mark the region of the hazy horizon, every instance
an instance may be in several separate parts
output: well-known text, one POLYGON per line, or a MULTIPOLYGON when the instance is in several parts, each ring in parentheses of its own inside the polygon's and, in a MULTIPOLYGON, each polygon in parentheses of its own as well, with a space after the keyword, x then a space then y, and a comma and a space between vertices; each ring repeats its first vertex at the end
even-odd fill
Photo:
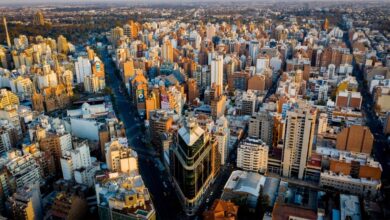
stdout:
MULTIPOLYGON (((40 4, 58 4, 62 5, 71 4, 86 4, 97 3, 101 4, 108 3, 130 3, 153 4, 157 4, 188 3, 204 3, 211 2, 209 3, 218 2, 226 2, 226 0, 163 0, 165 1, 157 0, 65 0, 67 1, 61 0, 29 0, 27 3, 26 0, 0 0, 0 5, 18 5, 25 4, 23 5, 40 4)), ((275 2, 323 2, 382 2, 390 2, 390 0, 331 0, 275 0, 227 0, 227 2, 266 2, 270 3, 275 2)))

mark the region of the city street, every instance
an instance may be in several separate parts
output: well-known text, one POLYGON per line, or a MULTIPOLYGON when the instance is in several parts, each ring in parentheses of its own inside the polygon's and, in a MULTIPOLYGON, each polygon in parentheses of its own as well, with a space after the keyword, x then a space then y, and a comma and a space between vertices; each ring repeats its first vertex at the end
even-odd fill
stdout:
POLYGON ((107 86, 112 89, 113 94, 115 97, 115 103, 117 111, 116 114, 119 119, 125 123, 126 133, 130 147, 137 152, 139 168, 141 175, 150 193, 157 212, 157 219, 176 219, 177 211, 171 211, 174 210, 182 210, 175 193, 169 183, 166 187, 161 182, 169 182, 166 173, 160 171, 154 163, 154 158, 157 158, 156 154, 154 149, 146 147, 141 141, 142 131, 142 125, 143 121, 140 120, 135 109, 133 109, 130 101, 123 92, 120 92, 121 81, 115 73, 116 69, 115 65, 112 61, 106 49, 102 53, 105 66, 105 70, 107 77, 107 86))

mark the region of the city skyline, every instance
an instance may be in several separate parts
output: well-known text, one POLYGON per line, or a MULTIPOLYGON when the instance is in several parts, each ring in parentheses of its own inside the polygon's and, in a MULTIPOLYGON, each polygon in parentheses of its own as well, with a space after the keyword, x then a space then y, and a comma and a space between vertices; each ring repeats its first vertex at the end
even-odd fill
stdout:
POLYGON ((125 219, 162 220, 184 219, 269 220, 302 219, 389 219, 390 189, 390 1, 251 1, 241 0, 225 2, 204 0, 164 1, 112 1, 94 0, 82 1, 70 0, 66 2, 41 0, 30 1, 28 6, 22 1, 5 2, 0 0, 0 12, 3 16, 0 31, 0 218, 15 219, 88 219, 111 220, 125 219))

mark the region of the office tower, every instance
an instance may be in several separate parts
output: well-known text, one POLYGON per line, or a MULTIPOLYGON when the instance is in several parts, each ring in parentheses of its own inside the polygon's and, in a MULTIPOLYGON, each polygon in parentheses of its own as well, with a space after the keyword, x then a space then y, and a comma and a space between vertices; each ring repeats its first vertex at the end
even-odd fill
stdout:
POLYGON ((80 57, 78 57, 76 62, 74 63, 76 75, 76 82, 79 83, 83 83, 86 76, 91 76, 92 74, 92 67, 90 62, 88 58, 80 57))
POLYGON ((170 40, 165 40, 162 46, 162 49, 161 56, 164 62, 168 62, 172 63, 173 61, 173 48, 172 44, 170 40))
POLYGON ((11 214, 13 219, 23 219, 28 220, 43 219, 41 203, 41 196, 39 186, 39 184, 33 184, 33 185, 21 187, 22 188, 17 188, 17 190, 12 196, 8 198, 8 204, 11 210, 11 214))
POLYGON ((221 165, 224 165, 227 161, 228 155, 229 157, 229 149, 228 147, 229 145, 230 131, 228 123, 229 123, 227 119, 223 116, 219 118, 218 118, 216 122, 215 129, 213 135, 215 138, 218 144, 218 151, 221 157, 221 165))
POLYGON ((237 149, 237 167, 247 171, 257 172, 264 173, 267 171, 268 155, 269 150, 269 146, 261 140, 248 137, 240 143, 237 149))
POLYGON ((45 24, 43 13, 40 11, 39 11, 34 15, 33 20, 33 25, 39 25, 41 26, 45 24))
POLYGON ((216 162, 217 155, 219 157, 216 143, 211 140, 210 135, 201 128, 194 117, 189 116, 186 120, 185 125, 179 129, 178 134, 171 149, 170 156, 170 172, 173 178, 174 183, 177 189, 178 196, 184 208, 185 213, 190 216, 194 215, 198 209, 201 202, 205 195, 204 195, 215 175, 219 166, 216 162))
POLYGON ((146 108, 145 100, 148 94, 148 82, 143 73, 141 69, 137 69, 135 74, 130 83, 130 89, 131 93, 132 101, 136 106, 139 114, 143 117, 145 116, 145 112, 146 108))
POLYGON ((337 133, 336 144, 336 148, 340 150, 346 151, 359 152, 369 154, 371 154, 372 148, 373 147, 374 137, 369 128, 365 126, 357 125, 352 125, 349 127, 347 127, 342 130, 338 135, 337 133))
POLYGON ((211 87, 214 83, 217 87, 218 85, 218 93, 221 94, 223 93, 223 56, 220 55, 214 56, 211 61, 211 87))
POLYGON ((113 172, 117 172, 128 173, 139 170, 138 169, 137 154, 127 146, 125 146, 116 139, 115 139, 110 142, 106 144, 105 154, 106 158, 106 162, 109 170, 113 172))
POLYGON ((241 115, 247 115, 252 116, 256 109, 256 105, 257 97, 252 91, 248 90, 248 91, 243 93, 241 103, 241 115))
POLYGON ((308 104, 304 105, 306 103, 299 103, 299 105, 296 109, 287 112, 286 127, 284 142, 283 157, 283 176, 288 177, 295 177, 300 179, 304 178, 307 161, 311 154, 314 135, 316 116, 317 110, 313 108, 308 104))
POLYGON ((57 50, 59 53, 68 54, 69 50, 69 46, 66 38, 62 35, 60 35, 57 39, 57 50))
POLYGON ((96 174, 96 180, 95 187, 99 218, 101 220, 129 220, 133 219, 152 220, 156 219, 156 212, 148 190, 145 186, 141 176, 137 174, 119 173, 110 172, 112 173, 96 174))
POLYGON ((7 45, 9 49, 11 49, 11 45, 12 47, 8 31, 7 22, 5 17, 3 17, 4 29, 5 29, 6 37, 7 45))
POLYGON ((272 145, 273 139, 274 117, 270 112, 264 111, 259 111, 252 116, 249 122, 248 135, 249 137, 258 138, 265 142, 268 146, 274 146, 272 145))

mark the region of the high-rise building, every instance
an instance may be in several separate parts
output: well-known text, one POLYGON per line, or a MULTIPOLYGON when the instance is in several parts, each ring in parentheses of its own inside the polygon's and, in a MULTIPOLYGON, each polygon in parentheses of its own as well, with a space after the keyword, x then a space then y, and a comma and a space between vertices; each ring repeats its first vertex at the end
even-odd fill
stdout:
POLYGON ((237 167, 247 171, 257 172, 264 173, 267 171, 268 158, 269 146, 260 139, 255 139, 248 137, 240 143, 237 149, 237 167))
POLYGON ((59 37, 57 39, 57 51, 60 53, 67 54, 69 51, 69 46, 67 40, 63 35, 59 35, 59 37))
POLYGON ((199 98, 199 91, 197 83, 195 79, 191 78, 187 80, 188 92, 188 97, 187 102, 191 104, 197 98, 199 98))
POLYGON ((113 172, 129 173, 138 170, 137 156, 136 152, 132 150, 127 146, 125 146, 116 139, 115 139, 110 142, 106 144, 105 154, 106 156, 106 162, 109 170, 113 172))
POLYGON ((252 116, 254 113, 256 109, 257 99, 257 97, 255 93, 249 90, 247 92, 243 92, 242 96, 241 105, 241 115, 247 115, 252 116))
POLYGON ((17 132, 13 125, 7 121, 5 119, 4 121, 0 121, 0 153, 4 153, 11 149, 15 147, 18 139, 17 138, 17 132))
POLYGON ((89 146, 84 143, 79 145, 74 149, 69 150, 64 152, 60 160, 62 169, 63 177, 66 180, 72 180, 74 177, 74 171, 78 169, 85 168, 86 168, 92 165, 90 154, 89 146))
POLYGON ((218 155, 217 144, 211 139, 209 134, 202 129, 197 123, 196 119, 190 116, 186 120, 185 125, 179 129, 177 137, 171 150, 170 158, 170 172, 173 178, 177 191, 178 196, 184 208, 185 213, 190 216, 194 215, 198 209, 201 202, 205 195, 204 195, 219 168, 219 164, 217 164, 216 159, 218 155))
POLYGON ((42 12, 40 11, 39 11, 34 15, 33 20, 33 25, 39 25, 41 26, 45 24, 44 16, 42 12))
POLYGON ((123 35, 124 37, 124 32, 123 28, 117 27, 115 27, 115 28, 111 30, 111 41, 115 46, 117 42, 123 35))
POLYGON ((79 83, 83 83, 86 76, 91 76, 92 74, 92 69, 91 64, 88 58, 80 57, 78 57, 76 62, 74 63, 76 75, 76 82, 79 83))
POLYGON ((131 79, 130 86, 131 95, 133 103, 136 105, 138 112, 141 116, 145 116, 146 105, 145 102, 146 98, 148 94, 148 82, 143 73, 141 69, 137 69, 135 74, 133 78, 131 79))
POLYGON ((207 24, 206 31, 206 38, 208 41, 212 41, 212 39, 216 34, 216 30, 215 26, 211 24, 207 24))
POLYGON ((18 96, 11 92, 5 89, 1 89, 0 92, 0 109, 3 109, 7 107, 8 106, 15 105, 19 105, 19 100, 18 96))
POLYGON ((5 29, 6 37, 7 45, 9 49, 11 49, 11 45, 12 47, 8 31, 7 22, 5 17, 3 17, 4 29, 5 29))
POLYGON ((313 141, 314 135, 317 110, 305 103, 299 103, 299 105, 296 109, 287 112, 286 127, 285 135, 284 139, 283 160, 283 169, 282 174, 286 177, 295 177, 303 180, 305 174, 306 166, 308 159, 311 155, 313 141))
POLYGON ((157 146, 157 148, 161 150, 160 147, 161 147, 162 135, 166 132, 168 132, 171 128, 173 123, 173 119, 166 111, 162 110, 158 110, 150 112, 150 120, 149 118, 150 126, 150 134, 152 143, 157 146))
POLYGON ((223 56, 219 55, 216 56, 211 59, 211 87, 214 83, 216 87, 217 85, 218 91, 219 89, 218 93, 221 94, 223 93, 223 56))
POLYGON ((61 164, 61 158, 65 153, 67 151, 72 149, 71 135, 69 133, 65 133, 63 134, 50 134, 43 136, 45 137, 40 138, 39 142, 40 150, 43 151, 48 152, 53 155, 55 165, 57 173, 60 173, 62 169, 61 164))
POLYGON ((172 63, 173 61, 173 48, 172 44, 170 40, 165 40, 162 46, 162 49, 161 56, 164 62, 168 62, 172 63))
MULTIPOLYGON (((25 154, 27 155, 19 156, 15 156, 6 165, 8 170, 11 174, 11 175, 15 180, 16 187, 19 188, 32 184, 39 183, 41 179, 39 167, 35 160, 31 154, 25 154)), ((12 152, 15 153, 17 152, 12 152)))
POLYGON ((224 165, 227 161, 227 160, 229 153, 229 149, 228 147, 230 135, 230 131, 227 118, 226 119, 223 115, 222 117, 218 118, 216 122, 215 129, 213 135, 215 138, 218 144, 218 150, 221 157, 221 165, 224 165))
POLYGON ((270 112, 264 111, 259 111, 252 116, 249 122, 248 136, 251 137, 258 138, 265 142, 268 146, 272 146, 273 138, 274 117, 270 112))

